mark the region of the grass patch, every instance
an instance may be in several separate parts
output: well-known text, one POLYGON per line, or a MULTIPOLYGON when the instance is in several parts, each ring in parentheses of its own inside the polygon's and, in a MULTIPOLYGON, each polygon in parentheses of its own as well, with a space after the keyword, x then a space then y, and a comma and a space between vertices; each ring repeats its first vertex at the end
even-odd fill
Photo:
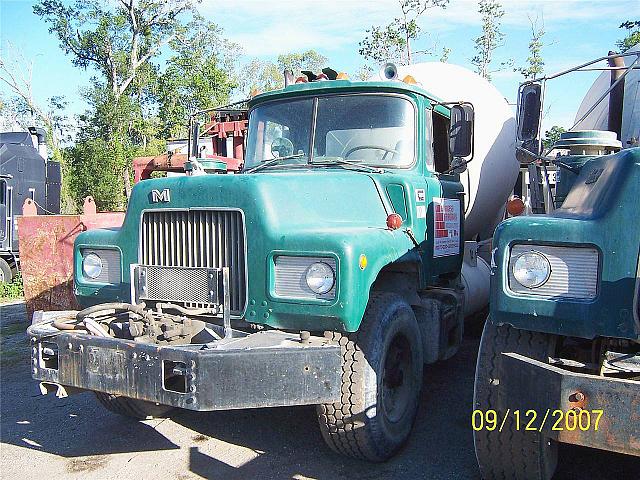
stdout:
POLYGON ((17 299, 21 299, 24 295, 24 291, 22 279, 20 274, 18 273, 11 283, 4 282, 0 282, 0 303, 17 299))

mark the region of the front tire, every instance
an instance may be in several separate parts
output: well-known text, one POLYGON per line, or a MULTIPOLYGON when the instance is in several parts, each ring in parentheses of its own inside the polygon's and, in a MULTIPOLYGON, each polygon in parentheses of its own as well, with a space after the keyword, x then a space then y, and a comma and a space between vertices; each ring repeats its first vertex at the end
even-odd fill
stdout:
POLYGON ((96 397, 100 404, 110 411, 117 414, 138 420, 143 420, 151 418, 164 418, 169 416, 174 409, 173 407, 116 395, 100 392, 94 392, 96 397))
MULTIPOLYGON (((557 463, 557 442, 538 432, 517 430, 513 416, 508 416, 501 431, 482 429, 474 432, 474 443, 476 456, 482 477, 486 480, 498 479, 537 480, 550 480, 554 473, 557 463)), ((474 390, 474 408, 484 413, 490 410, 497 411, 500 419, 511 406, 509 392, 500 380, 505 374, 502 352, 517 353, 546 363, 555 343, 552 335, 516 329, 508 325, 496 326, 487 318, 482 335, 478 357, 474 390)))
POLYGON ((371 297, 358 332, 344 335, 332 331, 333 339, 341 345, 342 357, 342 395, 339 402, 319 405, 317 409, 321 432, 327 444, 336 452, 352 457, 380 463, 393 456, 405 443, 411 431, 418 406, 422 381, 423 355, 420 331, 414 314, 410 306, 398 295, 389 293, 373 293, 371 297))

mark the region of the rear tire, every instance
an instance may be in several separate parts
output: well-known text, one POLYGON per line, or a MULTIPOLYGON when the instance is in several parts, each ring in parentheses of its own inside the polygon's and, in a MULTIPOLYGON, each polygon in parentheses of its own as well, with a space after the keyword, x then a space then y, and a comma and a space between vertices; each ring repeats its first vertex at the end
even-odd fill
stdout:
POLYGON ((423 356, 420 332, 415 316, 410 306, 399 295, 388 293, 372 293, 358 333, 344 335, 333 332, 333 339, 341 345, 342 357, 342 395, 339 402, 319 405, 317 409, 321 432, 327 444, 336 452, 348 456, 375 462, 382 462, 393 456, 405 443, 411 431, 419 403, 422 380, 423 356))
POLYGON ((0 258, 0 282, 11 283, 15 275, 13 270, 8 263, 4 258, 0 258))
POLYGON ((169 416, 174 409, 174 407, 154 403, 101 392, 94 392, 97 399, 105 408, 114 413, 138 420, 144 420, 150 418, 164 418, 169 416))
MULTIPOLYGON (((474 432, 474 443, 476 456, 482 477, 486 480, 499 479, 540 480, 550 480, 554 473, 557 463, 557 443, 541 433, 516 429, 513 416, 509 415, 501 431, 482 429, 474 432)), ((552 335, 516 329, 508 325, 496 326, 487 318, 482 335, 478 357, 474 390, 474 408, 483 412, 494 409, 501 419, 508 408, 512 408, 509 392, 500 381, 504 374, 502 359, 502 352, 514 352, 546 363, 555 343, 552 335)))

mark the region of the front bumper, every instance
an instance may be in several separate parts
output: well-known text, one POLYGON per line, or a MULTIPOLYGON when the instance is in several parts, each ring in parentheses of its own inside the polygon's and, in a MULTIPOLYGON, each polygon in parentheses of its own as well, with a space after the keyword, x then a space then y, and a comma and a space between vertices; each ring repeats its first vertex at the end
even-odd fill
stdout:
MULTIPOLYGON (((530 409, 535 411, 539 422, 546 412, 553 412, 559 410, 566 412, 573 410, 579 414, 581 409, 590 412, 602 409, 602 415, 597 429, 592 425, 588 428, 567 428, 567 424, 563 422, 556 424, 557 416, 550 415, 548 423, 544 424, 545 433, 560 442, 601 449, 640 457, 640 382, 571 372, 515 353, 502 353, 505 376, 501 380, 509 394, 509 407, 524 412, 530 409)), ((573 422, 569 422, 569 426, 573 427, 573 422)))
MULTIPOLYGON (((299 335, 272 330, 222 340, 206 345, 165 346, 112 338, 103 338, 75 332, 60 332, 47 322, 30 325, 27 331, 31 342, 32 377, 46 386, 61 385, 68 390, 78 389, 99 391, 191 410, 205 411, 230 409, 330 403, 340 398, 341 374, 341 358, 340 347, 320 337, 311 337, 303 343, 299 335)), ((52 320, 57 312, 48 312, 46 320, 52 320)))

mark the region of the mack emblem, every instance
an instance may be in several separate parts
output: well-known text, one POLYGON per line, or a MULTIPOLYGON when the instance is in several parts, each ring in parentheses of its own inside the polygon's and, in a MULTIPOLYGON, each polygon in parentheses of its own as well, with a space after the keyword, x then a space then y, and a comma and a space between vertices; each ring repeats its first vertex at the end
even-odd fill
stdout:
POLYGON ((170 203, 170 189, 166 188, 161 191, 157 189, 153 189, 150 193, 150 203, 170 203))

